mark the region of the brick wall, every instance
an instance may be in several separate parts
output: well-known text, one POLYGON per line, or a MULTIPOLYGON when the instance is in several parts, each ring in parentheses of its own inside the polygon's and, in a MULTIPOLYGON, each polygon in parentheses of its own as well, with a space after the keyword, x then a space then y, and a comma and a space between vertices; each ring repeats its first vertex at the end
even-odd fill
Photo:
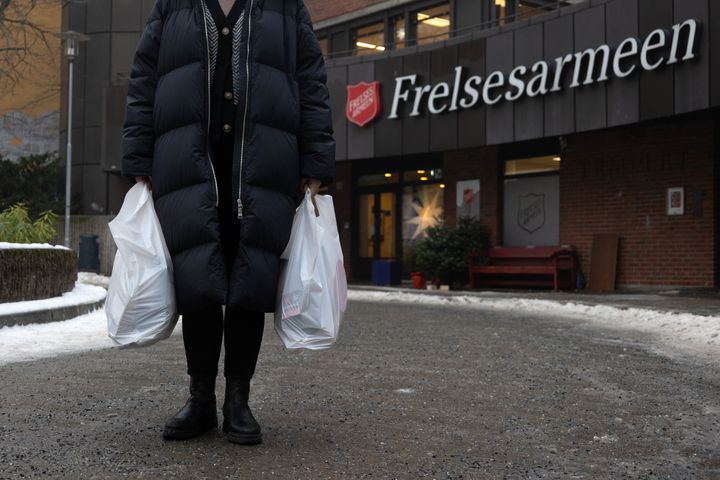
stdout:
POLYGON ((583 273, 589 278, 592 234, 616 233, 621 236, 618 275, 618 284, 653 285, 682 285, 699 286, 712 285, 714 280, 714 187, 715 125, 712 119, 677 119, 662 124, 571 136, 563 156, 560 179, 560 242, 578 247, 583 273), (685 187, 685 216, 666 216, 666 188, 685 187))
POLYGON ((492 245, 496 245, 500 228, 500 198, 498 192, 498 151, 496 147, 484 147, 486 148, 448 152, 444 154, 443 165, 443 175, 446 185, 444 202, 445 206, 445 222, 451 225, 455 224, 456 216, 456 182, 462 180, 480 179, 480 220, 490 229, 492 245))
POLYGON ((311 15, 312 20, 315 22, 348 13, 385 0, 305 0, 305 3, 311 15))

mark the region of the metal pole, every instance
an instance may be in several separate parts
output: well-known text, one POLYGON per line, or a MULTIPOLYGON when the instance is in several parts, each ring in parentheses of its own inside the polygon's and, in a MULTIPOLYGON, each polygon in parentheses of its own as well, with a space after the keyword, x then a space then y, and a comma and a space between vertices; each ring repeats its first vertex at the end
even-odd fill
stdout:
POLYGON ((67 129, 66 171, 66 188, 65 211, 65 225, 64 246, 70 248, 70 221, 71 199, 71 181, 72 159, 72 116, 73 94, 73 58, 68 58, 68 96, 67 129))

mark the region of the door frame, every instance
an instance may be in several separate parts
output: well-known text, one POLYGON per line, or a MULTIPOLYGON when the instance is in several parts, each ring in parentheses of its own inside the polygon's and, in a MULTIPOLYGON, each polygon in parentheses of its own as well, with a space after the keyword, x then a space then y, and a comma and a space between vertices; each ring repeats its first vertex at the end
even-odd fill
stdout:
MULTIPOLYGON (((361 257, 359 253, 360 240, 359 235, 359 228, 360 215, 359 200, 362 195, 374 195, 377 201, 382 193, 390 193, 394 195, 394 213, 395 217, 394 240, 395 255, 394 259, 400 259, 402 248, 402 214, 401 205, 402 197, 401 193, 402 191, 401 182, 396 184, 384 186, 357 187, 357 194, 353 196, 354 201, 353 210, 353 223, 351 243, 353 268, 354 276, 363 279, 367 279, 371 278, 372 261, 379 259, 374 252, 372 257, 361 257)), ((375 243, 376 249, 379 248, 379 244, 375 243)), ((377 229, 377 215, 375 221, 377 229)))
POLYGON ((359 244, 358 224, 359 220, 359 198, 361 194, 369 193, 377 190, 394 192, 396 197, 395 205, 396 213, 395 252, 397 260, 401 260, 403 255, 402 232, 402 196, 404 187, 418 182, 404 182, 403 172, 416 170, 420 168, 427 169, 443 169, 443 158, 441 153, 435 152, 428 154, 409 155, 401 157, 387 157, 371 159, 353 163, 352 174, 351 202, 350 257, 353 280, 366 281, 371 280, 371 263, 373 259, 360 259, 358 252, 359 244), (394 172, 398 174, 398 181, 392 184, 373 186, 358 186, 360 176, 380 174, 385 172, 394 172))

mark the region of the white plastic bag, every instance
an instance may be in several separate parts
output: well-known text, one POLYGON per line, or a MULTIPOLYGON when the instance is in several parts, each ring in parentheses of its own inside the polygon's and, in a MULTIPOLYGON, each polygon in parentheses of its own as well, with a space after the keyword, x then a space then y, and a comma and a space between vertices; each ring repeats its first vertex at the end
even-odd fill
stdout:
POLYGON ((347 286, 342 254, 334 211, 332 196, 318 195, 314 198, 320 213, 317 217, 309 190, 294 217, 290 240, 282 256, 287 262, 281 274, 275 314, 275 329, 286 348, 318 350, 332 347, 336 343, 342 315, 346 308, 347 298, 347 286))
POLYGON ((119 214, 108 224, 118 249, 115 257, 105 305, 108 327, 108 335, 117 343, 125 347, 147 346, 170 336, 178 320, 174 292, 172 263, 153 204, 151 191, 145 182, 138 182, 127 192, 119 214))

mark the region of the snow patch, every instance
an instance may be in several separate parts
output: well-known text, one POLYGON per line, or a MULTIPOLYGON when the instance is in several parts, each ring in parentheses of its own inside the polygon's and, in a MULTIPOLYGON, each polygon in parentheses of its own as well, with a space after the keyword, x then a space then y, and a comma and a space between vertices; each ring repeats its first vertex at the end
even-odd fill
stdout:
MULTIPOLYGON (((104 307, 89 313, 66 321, 41 324, 33 324, 0 328, 0 366, 11 363, 35 360, 66 354, 100 349, 117 348, 116 344, 107 336, 107 320, 104 307)), ((176 326, 174 334, 181 332, 181 328, 176 326)))
POLYGON ((0 316, 56 309, 65 307, 99 302, 105 299, 107 292, 104 288, 98 286, 88 285, 78 282, 77 281, 73 290, 65 293, 61 296, 46 299, 4 303, 0 303, 0 316))
POLYGON ((53 245, 46 243, 16 243, 0 242, 0 250, 5 249, 55 249, 72 250, 62 245, 53 245))
POLYGON ((547 300, 516 298, 508 299, 486 298, 475 296, 457 295, 449 296, 420 294, 404 292, 386 292, 359 290, 348 290, 348 299, 355 301, 385 302, 464 307, 488 311, 505 311, 525 313, 531 316, 552 316, 585 321, 592 325, 598 325, 615 329, 639 331, 651 334, 662 346, 669 347, 670 352, 665 349, 661 353, 671 353, 679 350, 684 353, 699 354, 710 359, 717 359, 720 352, 720 317, 658 311, 638 308, 620 308, 603 305, 591 305, 547 300))
POLYGON ((98 274, 91 272, 78 272, 78 282, 85 284, 99 286, 103 287, 107 289, 110 281, 110 277, 98 274))

